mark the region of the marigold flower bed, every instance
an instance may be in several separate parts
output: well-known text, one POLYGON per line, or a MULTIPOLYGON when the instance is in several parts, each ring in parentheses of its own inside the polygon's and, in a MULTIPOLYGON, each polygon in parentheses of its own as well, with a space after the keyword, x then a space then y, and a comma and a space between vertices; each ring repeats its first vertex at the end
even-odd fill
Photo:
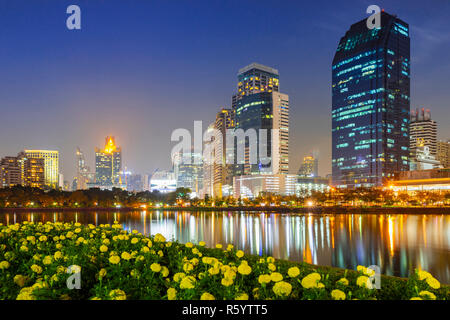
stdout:
POLYGON ((204 242, 183 244, 168 241, 160 234, 149 238, 135 231, 128 233, 118 224, 96 226, 92 225, 84 226, 78 223, 25 223, 6 226, 0 225, 0 298, 25 300, 44 299, 201 299, 205 300, 218 299, 333 299, 337 300, 362 299, 407 299, 422 300, 449 299, 449 287, 442 285, 427 271, 416 271, 409 279, 381 276, 381 290, 374 289, 369 278, 374 272, 360 265, 355 271, 310 265, 245 254, 231 245, 224 247, 217 245, 214 249, 206 248, 204 242), (75 275, 80 275, 81 289, 68 289, 67 281, 72 282, 75 275))

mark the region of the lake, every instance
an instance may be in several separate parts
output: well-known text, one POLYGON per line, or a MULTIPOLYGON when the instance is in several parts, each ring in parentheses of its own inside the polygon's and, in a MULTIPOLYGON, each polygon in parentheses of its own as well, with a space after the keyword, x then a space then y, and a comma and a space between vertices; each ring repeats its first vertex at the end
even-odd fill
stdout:
POLYGON ((213 247, 216 243, 226 244, 230 243, 248 253, 272 255, 276 258, 351 269, 356 269, 357 265, 379 265, 383 274, 406 277, 416 268, 421 268, 430 272, 442 283, 450 284, 450 215, 386 214, 289 214, 254 212, 201 212, 179 211, 139 211, 125 212, 103 211, 95 212, 81 210, 77 212, 72 211, 38 212, 0 212, 0 223, 9 224, 23 221, 46 222, 78 222, 84 224, 111 224, 116 220, 128 231, 135 229, 146 235, 163 234, 167 239, 177 240, 183 243, 205 241, 208 246, 213 247))

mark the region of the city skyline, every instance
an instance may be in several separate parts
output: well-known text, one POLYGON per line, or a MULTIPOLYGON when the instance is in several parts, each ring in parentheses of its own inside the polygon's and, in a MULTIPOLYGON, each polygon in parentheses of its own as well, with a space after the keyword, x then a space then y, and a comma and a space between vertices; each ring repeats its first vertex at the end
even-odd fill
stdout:
MULTIPOLYGON (((6 66, 4 71, 10 81, 2 80, 4 116, 11 120, 0 128, 0 157, 7 156, 29 148, 58 150, 61 158, 61 168, 66 180, 71 181, 76 174, 76 146, 80 147, 85 153, 87 165, 94 168, 94 148, 108 135, 116 136, 119 145, 123 146, 123 164, 135 172, 149 173, 158 168, 170 169, 170 132, 178 127, 192 129, 194 120, 203 120, 204 126, 214 120, 219 106, 230 107, 230 96, 236 91, 235 80, 237 70, 253 62, 264 64, 278 69, 283 78, 280 91, 290 95, 291 134, 290 139, 290 172, 297 172, 302 158, 315 149, 320 151, 320 176, 331 172, 331 154, 330 113, 331 104, 330 79, 330 64, 340 38, 351 24, 368 16, 365 12, 367 2, 354 1, 334 18, 335 7, 320 10, 322 16, 313 21, 305 16, 305 9, 319 11, 317 4, 297 11, 305 21, 297 22, 291 12, 284 22, 270 20, 269 12, 262 10, 257 11, 270 22, 262 25, 266 33, 257 36, 258 40, 276 39, 280 49, 253 50, 254 39, 245 44, 238 37, 236 46, 244 47, 230 59, 225 52, 213 57, 209 55, 224 49, 223 44, 213 37, 213 48, 199 56, 192 48, 181 49, 180 44, 161 41, 159 47, 140 42, 154 21, 132 22, 131 18, 146 5, 124 10, 122 22, 130 25, 110 26, 115 32, 108 32, 103 24, 108 16, 98 4, 80 4, 84 17, 82 30, 77 34, 70 34, 58 20, 65 21, 64 5, 43 5, 35 10, 29 10, 24 16, 34 13, 35 22, 48 14, 49 20, 32 31, 25 19, 16 19, 20 11, 20 0, 16 4, 2 5, 2 12, 11 13, 2 21, 7 48, 0 56, 6 62, 13 51, 23 66, 14 64, 6 66), (309 47, 303 53, 296 37, 303 34, 302 28, 317 31, 316 40, 307 35, 309 47), (26 40, 37 46, 36 55, 21 54, 19 48, 24 48, 26 40), (150 74, 147 78, 137 67, 146 59, 151 60, 156 57, 163 67, 154 66, 154 61, 144 64, 144 70, 150 74), (43 40, 46 47, 51 39, 60 41, 51 52, 36 41, 43 40), (171 48, 180 49, 170 54, 168 59, 162 59, 162 51, 172 52, 171 48), (30 129, 10 134, 20 124, 30 129), (137 36, 130 40, 124 39, 137 28, 137 36), (124 48, 113 54, 107 50, 116 49, 124 41, 124 48), (143 54, 132 51, 140 48, 153 50, 143 54), (107 48, 100 48, 94 42, 102 40, 107 48), (136 58, 140 63, 131 63, 126 57, 136 58), (308 63, 316 68, 316 73, 310 73, 308 63), (325 47, 324 52, 313 52, 319 47, 325 47), (193 58, 193 64, 180 57, 193 58), (287 54, 292 48, 299 55, 287 54), (69 75, 62 64, 69 64, 69 75), (45 38, 38 33, 46 29, 45 38), (127 80, 131 83, 118 90, 127 80), (26 91, 29 98, 23 96, 20 91, 26 91), (42 83, 38 82, 36 77, 42 77, 42 83), (25 42, 15 40, 21 37, 25 42)), ((448 25, 443 13, 448 5, 443 4, 432 14, 435 18, 432 26, 422 21, 413 9, 434 10, 420 6, 418 1, 384 6, 381 0, 379 5, 409 23, 411 28, 412 64, 411 91, 411 110, 420 107, 431 109, 439 126, 438 138, 446 141, 450 136, 447 96, 443 79, 450 69, 448 61, 432 58, 434 51, 447 48, 444 35, 439 34, 439 29, 448 25)), ((228 43, 233 33, 215 24, 212 32, 222 33, 222 43, 228 43)), ((202 20, 186 31, 189 40, 207 22, 202 20)), ((225 18, 232 14, 229 6, 222 4, 209 9, 214 13, 224 6, 225 18)), ((114 17, 119 17, 117 2, 106 5, 114 17)), ((162 9, 163 14, 178 8, 168 5, 162 9)), ((204 32, 203 37, 209 39, 211 35, 204 32)), ((279 10, 286 10, 287 5, 283 4, 279 10)))

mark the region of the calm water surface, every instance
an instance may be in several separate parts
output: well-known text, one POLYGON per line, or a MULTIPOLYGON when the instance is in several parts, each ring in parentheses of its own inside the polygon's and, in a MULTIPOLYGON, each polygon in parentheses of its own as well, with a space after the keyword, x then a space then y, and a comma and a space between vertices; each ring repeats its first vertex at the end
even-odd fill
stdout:
POLYGON ((38 212, 0 213, 0 222, 7 224, 24 221, 44 222, 48 221, 77 222, 97 225, 119 221, 126 230, 136 229, 146 235, 162 234, 168 239, 177 240, 184 243, 190 241, 196 243, 204 240, 209 247, 219 243, 225 244, 232 243, 235 247, 254 254, 268 254, 277 258, 345 268, 355 269, 357 265, 379 265, 384 274, 406 277, 416 268, 420 267, 432 273, 443 283, 450 283, 450 215, 382 214, 286 214, 235 212, 180 212, 169 211, 103 212, 81 211, 79 212, 38 212))

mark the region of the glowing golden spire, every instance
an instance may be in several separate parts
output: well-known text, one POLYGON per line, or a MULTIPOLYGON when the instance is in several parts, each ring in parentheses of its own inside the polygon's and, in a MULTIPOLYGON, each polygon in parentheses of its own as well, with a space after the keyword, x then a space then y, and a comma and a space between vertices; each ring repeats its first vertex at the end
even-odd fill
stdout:
POLYGON ((109 154, 115 151, 116 151, 117 148, 115 144, 115 140, 114 137, 110 136, 108 136, 107 138, 106 136, 106 141, 104 151, 104 153, 109 153, 109 154))

